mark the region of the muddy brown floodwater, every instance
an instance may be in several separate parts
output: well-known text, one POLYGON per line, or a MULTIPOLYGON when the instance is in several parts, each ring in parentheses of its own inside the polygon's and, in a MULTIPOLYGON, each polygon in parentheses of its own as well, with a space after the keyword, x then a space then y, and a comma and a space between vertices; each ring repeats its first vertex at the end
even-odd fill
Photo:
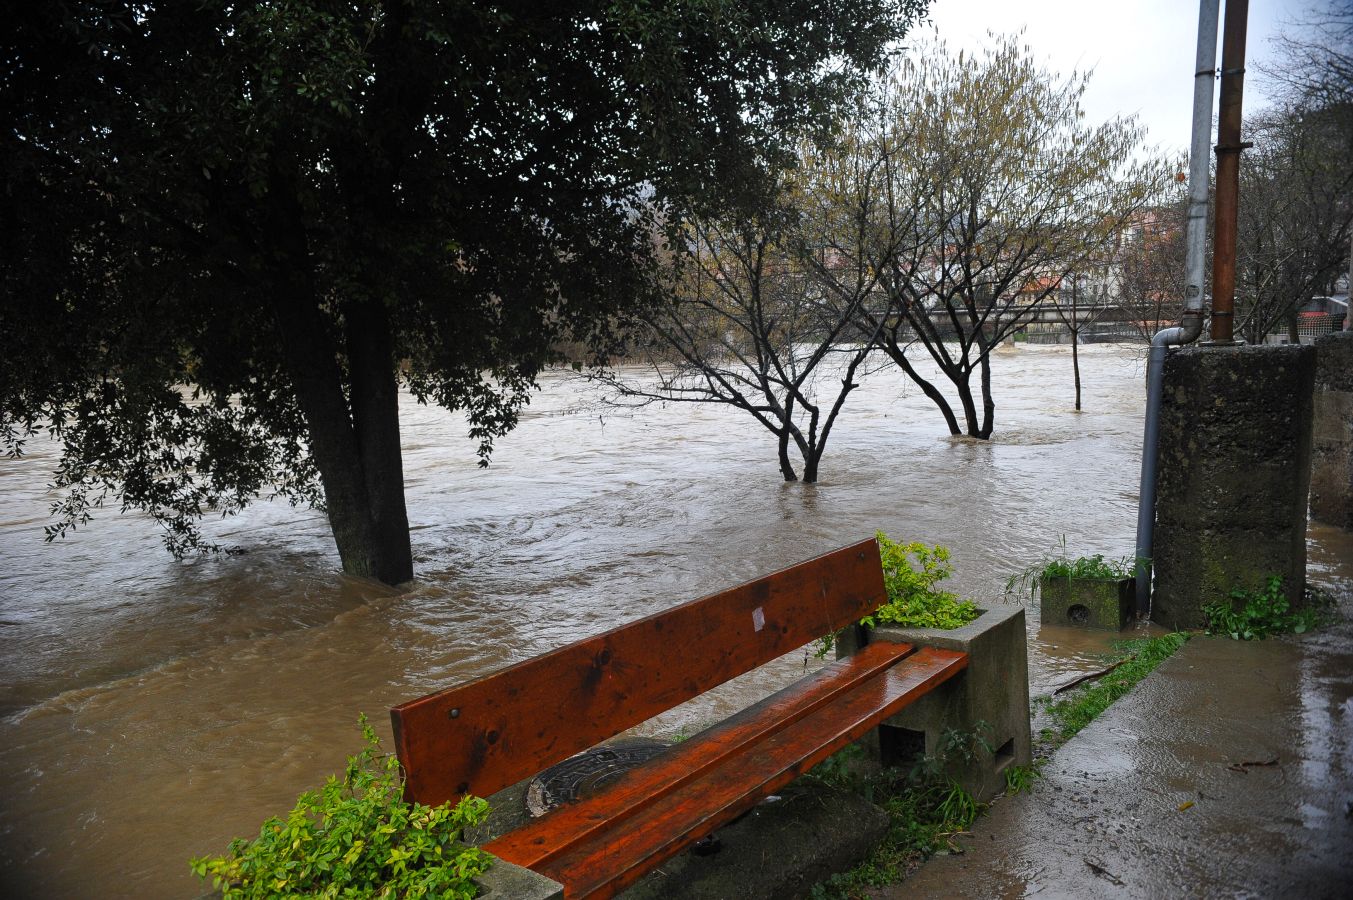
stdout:
MULTIPOLYGON (((0 761, 6 787, 0 804, 0 893, 7 897, 186 897, 202 891, 186 865, 190 856, 221 852, 232 837, 254 835, 264 817, 289 810, 299 792, 322 783, 360 743, 354 720, 364 710, 388 734, 386 707, 883 530, 895 538, 945 544, 953 549, 955 590, 998 603, 1006 577, 1065 539, 1075 553, 1132 553, 1141 434, 1142 376, 1139 349, 1100 345, 1082 349, 1086 412, 1073 413, 1069 347, 1019 348, 996 357, 997 434, 989 444, 950 439, 924 397, 887 369, 866 379, 836 426, 818 486, 780 482, 770 435, 736 412, 719 407, 652 406, 631 415, 599 408, 589 389, 564 374, 548 374, 519 427, 499 444, 491 469, 478 470, 462 418, 403 399, 403 445, 418 581, 405 593, 341 577, 326 523, 315 513, 270 503, 207 526, 212 537, 246 553, 174 562, 146 518, 107 513, 66 541, 43 544, 54 448, 36 440, 23 460, 0 460, 0 761)), ((1029 619, 1032 687, 1038 693, 1095 667, 1105 636, 1040 626, 1035 609, 1029 619)), ((796 654, 647 725, 649 731, 695 727, 778 687, 803 669, 796 654)), ((1313 563, 1331 556, 1313 531, 1313 563)))

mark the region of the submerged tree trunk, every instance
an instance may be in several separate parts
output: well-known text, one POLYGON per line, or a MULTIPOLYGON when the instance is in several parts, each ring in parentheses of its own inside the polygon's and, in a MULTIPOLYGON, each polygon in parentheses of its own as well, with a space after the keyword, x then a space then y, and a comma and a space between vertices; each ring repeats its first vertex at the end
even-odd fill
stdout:
POLYGON ((784 481, 789 482, 797 481, 798 477, 793 467, 789 454, 789 446, 790 436, 788 428, 782 428, 778 433, 778 456, 780 468, 784 481))
POLYGON ((1079 412, 1082 408, 1082 396, 1081 379, 1079 370, 1078 355, 1078 334, 1073 330, 1071 334, 1072 342, 1073 370, 1075 393, 1075 410, 1079 412))
POLYGON ((815 484, 818 479, 818 473, 819 461, 822 455, 822 448, 818 447, 811 452, 805 461, 803 480, 804 484, 815 484))
POLYGON ((951 434, 956 436, 962 433, 954 411, 942 392, 931 382, 920 375, 900 347, 889 340, 882 345, 889 358, 901 368, 906 376, 921 389, 940 411, 951 434))
POLYGON ((287 295, 276 299, 274 310, 289 374, 302 415, 306 421, 310 450, 323 486, 326 511, 345 573, 396 583, 409 577, 397 578, 401 574, 382 557, 386 542, 379 541, 367 482, 349 408, 342 389, 341 374, 328 324, 314 298, 287 291, 287 295))
POLYGON ((388 312, 379 302, 369 300, 350 305, 345 311, 353 430, 368 498, 372 532, 372 575, 385 583, 395 584, 410 580, 413 576, 410 536, 405 502, 399 427, 398 394, 393 345, 388 312))
POLYGON ((412 579, 412 557, 404 498, 392 332, 385 308, 372 301, 355 301, 344 306, 346 335, 338 335, 336 323, 322 309, 301 212, 284 152, 275 159, 268 196, 262 203, 266 225, 262 238, 269 251, 268 271, 272 311, 281 344, 283 361, 307 427, 309 448, 323 487, 325 508, 345 573, 372 578, 394 585, 412 579), (338 341, 345 342, 349 378, 346 395, 338 341))

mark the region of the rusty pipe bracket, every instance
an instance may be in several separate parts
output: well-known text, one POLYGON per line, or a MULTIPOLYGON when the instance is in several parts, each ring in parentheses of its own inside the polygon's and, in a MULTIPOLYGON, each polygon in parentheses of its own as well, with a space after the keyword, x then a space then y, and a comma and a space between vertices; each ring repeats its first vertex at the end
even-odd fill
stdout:
POLYGON ((1219 144, 1214 147, 1214 152, 1218 154, 1227 153, 1239 153, 1254 146, 1253 142, 1247 141, 1243 141, 1236 144, 1226 144, 1228 145, 1219 144))

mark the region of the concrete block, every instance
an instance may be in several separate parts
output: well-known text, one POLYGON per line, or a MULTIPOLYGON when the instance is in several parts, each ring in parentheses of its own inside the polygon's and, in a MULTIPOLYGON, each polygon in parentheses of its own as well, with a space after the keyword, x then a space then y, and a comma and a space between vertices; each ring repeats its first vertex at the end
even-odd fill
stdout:
POLYGON ((1135 578, 1130 577, 1117 579, 1056 577, 1039 579, 1039 588, 1041 623, 1113 630, 1121 630, 1132 617, 1135 600, 1135 578))
POLYGON ((1313 519, 1345 529, 1353 529, 1353 330, 1326 335, 1315 342, 1316 360, 1313 406, 1313 437, 1310 494, 1310 512, 1313 519))
POLYGON ((1306 513, 1312 451, 1312 397, 1316 353, 1312 347, 1291 345, 1223 348, 1191 346, 1167 357, 1160 427, 1156 525, 1153 550, 1154 584, 1151 619, 1169 628, 1194 628, 1205 624, 1202 606, 1228 598, 1233 589, 1261 590, 1272 575, 1283 576, 1291 603, 1301 605, 1306 563, 1306 513))
POLYGON ((983 609, 978 619, 961 628, 949 630, 881 627, 870 632, 869 640, 902 642, 968 652, 970 659, 966 672, 939 686, 889 720, 878 730, 876 750, 884 764, 895 764, 914 752, 935 755, 945 730, 973 733, 984 722, 983 736, 991 746, 992 752, 980 751, 971 762, 953 761, 950 772, 978 800, 988 800, 1005 790, 1004 770, 1012 765, 1029 765, 1031 760, 1028 671, 1024 608, 1016 604, 983 609))
POLYGON ((475 882, 478 889, 477 896, 494 900, 562 900, 564 893, 561 884, 533 871, 496 858, 493 866, 475 882))
POLYGON ((885 836, 890 823, 887 814, 855 794, 833 788, 811 778, 800 778, 780 792, 774 801, 760 803, 744 817, 717 831, 718 852, 703 856, 684 851, 619 895, 622 900, 790 900, 808 896, 814 884, 861 862, 885 836))

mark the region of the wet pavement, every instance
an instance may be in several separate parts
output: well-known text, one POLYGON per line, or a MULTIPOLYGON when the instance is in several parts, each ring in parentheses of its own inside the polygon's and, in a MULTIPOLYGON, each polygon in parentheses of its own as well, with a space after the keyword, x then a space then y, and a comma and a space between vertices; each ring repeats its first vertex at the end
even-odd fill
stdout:
POLYGON ((880 898, 1227 897, 1338 898, 1353 896, 1353 623, 1349 618, 1351 587, 1341 587, 1342 623, 1312 634, 1249 643, 1197 636, 1052 756, 1030 792, 998 800, 968 835, 955 839, 965 853, 936 857, 906 882, 877 894, 880 898))

